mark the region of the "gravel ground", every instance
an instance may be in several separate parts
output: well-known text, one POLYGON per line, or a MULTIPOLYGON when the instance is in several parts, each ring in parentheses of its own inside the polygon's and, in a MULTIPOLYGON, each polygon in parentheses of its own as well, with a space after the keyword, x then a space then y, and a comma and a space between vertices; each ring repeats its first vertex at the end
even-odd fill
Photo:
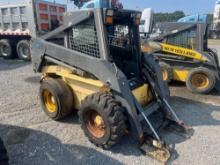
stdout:
MULTIPOLYGON (((148 164, 150 165, 161 164, 156 161, 142 155, 131 137, 127 136, 117 145, 109 151, 104 151, 91 144, 84 135, 79 125, 77 116, 73 114, 61 122, 55 122, 48 118, 41 109, 38 96, 39 82, 40 75, 36 75, 32 70, 32 66, 28 63, 16 60, 7 60, 0 59, 0 134, 5 142, 8 150, 11 165, 48 165, 52 164, 58 165, 62 164, 66 165, 81 164, 107 164, 111 165, 124 164, 148 164)), ((173 107, 182 120, 188 124, 193 126, 195 132, 191 139, 186 139, 171 133, 163 133, 164 139, 175 148, 171 161, 167 164, 183 165, 187 164, 214 165, 220 165, 220 105, 219 101, 220 97, 214 92, 210 95, 194 95, 187 91, 183 84, 173 84, 171 87, 172 96, 171 103, 173 107)), ((218 48, 220 53, 220 47, 214 45, 213 47, 218 48)))

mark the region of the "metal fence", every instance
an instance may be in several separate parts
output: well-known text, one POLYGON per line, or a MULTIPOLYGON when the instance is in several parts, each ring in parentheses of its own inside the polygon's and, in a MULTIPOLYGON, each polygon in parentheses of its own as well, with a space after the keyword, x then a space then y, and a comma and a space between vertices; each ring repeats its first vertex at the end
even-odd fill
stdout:
POLYGON ((83 23, 81 26, 80 24, 72 27, 68 33, 68 42, 69 48, 74 50, 85 54, 91 56, 98 58, 100 58, 100 53, 98 41, 97 33, 94 22, 93 21, 89 21, 91 22, 83 23))
POLYGON ((128 47, 130 45, 129 34, 129 30, 128 26, 120 25, 115 25, 117 26, 113 26, 107 27, 108 35, 108 39, 109 45, 117 47, 124 48, 128 47))

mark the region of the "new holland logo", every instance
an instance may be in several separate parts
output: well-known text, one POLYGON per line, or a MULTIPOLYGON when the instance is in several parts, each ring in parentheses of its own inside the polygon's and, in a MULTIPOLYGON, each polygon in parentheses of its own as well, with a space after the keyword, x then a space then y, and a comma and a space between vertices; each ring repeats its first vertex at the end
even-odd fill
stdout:
POLYGON ((163 50, 168 52, 180 55, 191 57, 195 57, 197 55, 196 52, 182 48, 181 48, 174 46, 163 45, 163 50))

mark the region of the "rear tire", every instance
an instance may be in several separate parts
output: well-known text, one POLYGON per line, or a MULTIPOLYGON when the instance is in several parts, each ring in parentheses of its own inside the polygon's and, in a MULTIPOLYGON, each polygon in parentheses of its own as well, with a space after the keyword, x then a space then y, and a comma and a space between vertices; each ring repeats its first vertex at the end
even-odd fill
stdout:
POLYGON ((1 139, 0 137, 0 165, 8 165, 8 158, 6 149, 2 140, 1 139))
POLYGON ((123 109, 120 105, 110 94, 106 93, 99 93, 88 96, 82 102, 82 104, 79 112, 78 113, 81 125, 82 128, 85 134, 92 143, 99 147, 101 147, 105 149, 108 149, 119 141, 125 133, 125 118, 123 113, 123 109))
POLYGON ((21 59, 25 61, 31 61, 31 57, 30 48, 29 41, 27 40, 22 40, 18 42, 17 45, 17 52, 19 59, 21 59))
POLYGON ((65 117, 72 112, 73 108, 73 95, 71 90, 64 81, 60 79, 47 78, 41 83, 40 90, 40 98, 42 106, 44 111, 51 119, 55 120, 59 120, 65 117))
POLYGON ((12 46, 9 40, 5 39, 1 39, 3 40, 0 40, 0 56, 3 56, 3 58, 8 59, 10 59, 14 58, 13 51, 12 50, 12 46))
POLYGON ((216 79, 214 73, 208 69, 203 67, 199 67, 201 68, 196 68, 191 70, 187 76, 186 85, 189 90, 194 93, 205 94, 209 93, 210 91, 214 89, 216 83, 216 79))

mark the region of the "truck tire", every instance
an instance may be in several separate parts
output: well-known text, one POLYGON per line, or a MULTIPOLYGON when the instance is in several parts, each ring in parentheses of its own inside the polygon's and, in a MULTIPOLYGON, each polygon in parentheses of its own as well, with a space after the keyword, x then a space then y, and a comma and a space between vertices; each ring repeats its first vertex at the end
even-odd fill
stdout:
POLYGON ((214 73, 210 70, 206 68, 202 67, 197 68, 193 69, 192 69, 189 73, 187 77, 186 84, 187 88, 192 92, 194 93, 205 94, 209 93, 210 91, 214 89, 216 83, 216 79, 214 73))
POLYGON ((19 58, 25 61, 31 61, 31 60, 30 45, 28 40, 22 40, 18 42, 17 45, 17 53, 19 58))
POLYGON ((71 90, 63 80, 59 79, 49 78, 47 78, 42 81, 40 88, 40 98, 42 107, 45 113, 52 119, 57 121, 65 117, 72 112, 73 108, 73 95, 71 90))
POLYGON ((10 59, 14 57, 11 44, 9 40, 5 39, 1 39, 3 40, 0 40, 0 56, 3 56, 3 58, 8 59, 10 59))
POLYGON ((104 149, 108 149, 119 141, 125 133, 126 128, 125 125, 125 117, 123 113, 123 109, 120 105, 110 94, 106 93, 98 93, 86 97, 82 102, 81 107, 78 113, 81 126, 85 134, 92 143, 99 147, 101 147, 104 149))
POLYGON ((8 165, 8 158, 6 149, 2 140, 1 139, 0 137, 0 165, 8 165))
POLYGON ((159 62, 160 65, 163 78, 163 80, 167 82, 168 83, 172 81, 173 75, 173 70, 170 65, 164 62, 159 62))

